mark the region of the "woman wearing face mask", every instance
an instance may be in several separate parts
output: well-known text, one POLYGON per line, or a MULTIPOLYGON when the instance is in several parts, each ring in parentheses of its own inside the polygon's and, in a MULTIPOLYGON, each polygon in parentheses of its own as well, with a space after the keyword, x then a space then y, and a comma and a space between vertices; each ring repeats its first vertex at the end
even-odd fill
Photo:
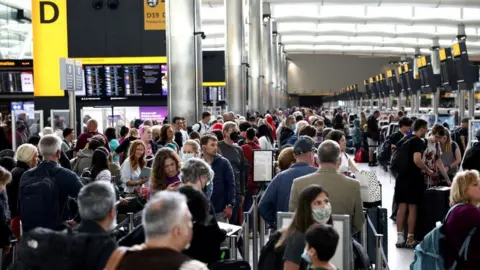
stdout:
POLYGON ((200 146, 198 142, 194 140, 187 140, 184 144, 181 153, 182 158, 183 162, 185 162, 190 159, 192 158, 196 158, 200 157, 201 151, 200 146))
POLYGON ((152 190, 156 192, 166 190, 164 189, 172 190, 176 189, 181 183, 179 175, 181 167, 181 160, 175 151, 169 148, 162 148, 156 153, 152 168, 152 177, 151 175, 152 190))
POLYGON ((292 221, 288 228, 281 230, 282 235, 276 245, 277 250, 284 248, 284 253, 283 257, 284 261, 284 270, 299 270, 302 265, 306 263, 302 261, 302 254, 304 253, 305 245, 305 233, 311 225, 316 223, 321 224, 332 224, 331 215, 332 211, 327 192, 319 185, 311 185, 300 193, 298 207, 296 210, 292 221))

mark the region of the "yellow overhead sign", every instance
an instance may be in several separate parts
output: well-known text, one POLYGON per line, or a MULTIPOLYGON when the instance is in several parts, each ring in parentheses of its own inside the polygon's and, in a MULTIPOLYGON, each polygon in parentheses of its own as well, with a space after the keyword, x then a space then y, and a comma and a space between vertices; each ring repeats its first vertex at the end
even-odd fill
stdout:
POLYGON ((165 4, 165 0, 144 0, 144 30, 166 30, 165 4))
POLYGON ((409 71, 409 67, 408 64, 406 64, 402 67, 404 68, 404 72, 408 72, 409 71))
POLYGON ((370 77, 369 81, 370 83, 374 83, 374 77, 370 77))
POLYGON ((422 68, 426 66, 427 65, 426 56, 424 56, 417 59, 417 64, 418 68, 422 68))
POLYGON ((456 57, 460 56, 461 52, 459 43, 457 43, 453 45, 452 48, 452 54, 455 58, 456 57))
POLYGON ((399 66, 398 69, 399 75, 403 74, 403 71, 402 66, 399 66))
POLYGON ((445 61, 447 57, 446 56, 446 49, 444 48, 439 50, 439 55, 440 61, 445 61))
POLYGON ((386 77, 389 78, 393 77, 393 73, 392 70, 386 70, 386 77))

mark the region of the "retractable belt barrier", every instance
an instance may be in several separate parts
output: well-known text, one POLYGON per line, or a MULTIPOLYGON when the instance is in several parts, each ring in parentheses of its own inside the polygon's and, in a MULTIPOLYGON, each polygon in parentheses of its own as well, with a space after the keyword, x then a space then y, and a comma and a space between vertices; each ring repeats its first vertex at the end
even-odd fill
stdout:
POLYGON ((250 240, 249 236, 250 232, 250 216, 252 215, 253 219, 252 238, 253 249, 252 256, 253 254, 252 263, 253 263, 252 268, 253 270, 257 270, 258 266, 259 252, 265 243, 265 222, 258 212, 258 206, 259 200, 263 195, 264 191, 263 190, 257 195, 253 195, 253 203, 251 207, 248 212, 243 213, 244 221, 242 225, 243 230, 243 234, 244 248, 243 246, 244 260, 250 264, 250 240))
POLYGON ((388 265, 388 260, 384 252, 382 243, 383 239, 383 234, 378 234, 372 222, 368 216, 364 210, 367 222, 365 222, 362 228, 361 237, 362 246, 366 249, 367 249, 367 233, 368 229, 367 226, 370 226, 371 229, 376 238, 376 248, 375 246, 376 255, 375 270, 380 270, 385 269, 390 270, 389 266, 388 265))

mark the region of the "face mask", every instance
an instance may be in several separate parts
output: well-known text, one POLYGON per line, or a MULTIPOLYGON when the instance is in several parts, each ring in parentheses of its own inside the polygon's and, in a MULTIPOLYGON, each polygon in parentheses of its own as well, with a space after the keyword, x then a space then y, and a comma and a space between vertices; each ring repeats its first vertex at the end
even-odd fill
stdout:
POLYGON ((302 259, 306 261, 308 264, 312 264, 311 260, 306 249, 305 249, 301 257, 302 257, 302 259))
POLYGON ((315 221, 320 224, 326 224, 330 218, 331 214, 331 207, 329 204, 327 207, 323 208, 313 208, 312 211, 312 216, 315 221))
POLYGON ((293 124, 292 123, 291 128, 294 132, 296 128, 296 126, 297 125, 293 124))
POLYGON ((190 159, 194 158, 194 154, 188 153, 183 153, 182 156, 182 160, 185 161, 189 160, 190 159))
POLYGON ((233 141, 237 141, 239 138, 239 132, 232 132, 230 135, 230 139, 233 141))

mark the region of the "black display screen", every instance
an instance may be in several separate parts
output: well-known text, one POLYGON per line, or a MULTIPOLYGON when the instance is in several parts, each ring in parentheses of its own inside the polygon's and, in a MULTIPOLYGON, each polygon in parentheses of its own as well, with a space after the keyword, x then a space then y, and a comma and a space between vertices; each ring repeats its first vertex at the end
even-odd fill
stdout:
POLYGON ((85 84, 85 91, 84 95, 91 97, 101 97, 105 96, 110 97, 147 96, 164 96, 168 95, 167 82, 168 77, 166 64, 134 64, 130 65, 88 65, 84 66, 85 84))
POLYGON ((214 97, 216 91, 216 100, 214 101, 225 101, 225 87, 223 86, 211 86, 207 87, 203 87, 203 100, 206 102, 210 102, 214 100, 214 97))

